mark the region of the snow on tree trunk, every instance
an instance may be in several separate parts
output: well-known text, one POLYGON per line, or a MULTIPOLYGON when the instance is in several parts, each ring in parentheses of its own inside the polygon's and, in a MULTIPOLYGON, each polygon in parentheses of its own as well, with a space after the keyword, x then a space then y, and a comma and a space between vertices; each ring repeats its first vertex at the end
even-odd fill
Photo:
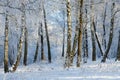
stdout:
POLYGON ((21 5, 22 13, 21 20, 22 28, 22 32, 20 37, 19 46, 18 50, 17 59, 14 65, 13 66, 11 71, 13 72, 16 71, 17 68, 20 62, 20 61, 22 54, 22 48, 25 34, 25 18, 26 20, 25 15, 25 6, 23 2, 21 3, 22 7, 21 5))

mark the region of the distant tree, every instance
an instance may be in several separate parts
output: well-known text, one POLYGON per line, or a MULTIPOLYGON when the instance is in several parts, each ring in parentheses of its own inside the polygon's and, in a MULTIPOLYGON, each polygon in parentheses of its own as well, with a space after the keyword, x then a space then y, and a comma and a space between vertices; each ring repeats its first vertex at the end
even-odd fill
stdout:
POLYGON ((44 52, 44 44, 43 31, 43 26, 41 22, 40 27, 40 34, 39 34, 41 37, 41 60, 44 60, 45 59, 44 52))
POLYGON ((64 23, 63 30, 63 40, 62 53, 62 57, 64 57, 65 51, 65 26, 66 28, 65 23, 65 11, 63 9, 63 18, 64 22, 62 23, 64 23))
POLYGON ((119 30, 119 35, 118 42, 117 53, 117 55, 116 60, 120 61, 120 32, 119 30))
POLYGON ((51 62, 51 50, 49 37, 48 30, 47 22, 46 13, 44 6, 43 4, 43 9, 44 21, 45 28, 47 41, 48 53, 48 60, 50 64, 51 62))
POLYGON ((83 62, 86 63, 87 63, 88 53, 88 33, 87 26, 88 22, 87 18, 88 20, 87 13, 87 8, 85 8, 85 13, 86 21, 85 26, 83 30, 83 53, 84 51, 83 58, 83 62))
POLYGON ((112 42, 113 38, 113 35, 114 31, 113 33, 114 29, 114 22, 115 14, 114 13, 115 3, 113 2, 111 10, 111 17, 110 26, 109 39, 105 53, 101 62, 106 62, 106 59, 108 55, 112 42))
POLYGON ((41 34, 40 36, 41 32, 40 34, 40 26, 38 29, 38 35, 36 47, 34 59, 33 63, 34 62, 38 61, 37 60, 38 55, 39 51, 39 43, 41 34))
POLYGON ((91 22, 90 26, 91 30, 91 34, 92 44, 92 61, 96 61, 96 45, 94 32, 94 25, 93 27, 94 19, 94 0, 91 0, 91 6, 90 4, 91 13, 91 17, 90 18, 91 22))
POLYGON ((38 54, 39 44, 38 39, 37 42, 35 53, 34 60, 33 62, 36 62, 38 54))
POLYGON ((106 22, 106 15, 107 7, 107 3, 106 1, 105 6, 103 16, 103 35, 102 44, 104 45, 104 49, 106 49, 106 37, 105 39, 106 34, 106 30, 105 26, 106 22))
POLYGON ((93 31, 98 45, 99 49, 101 53, 101 56, 103 56, 103 52, 102 47, 100 43, 99 39, 96 32, 96 28, 97 24, 96 26, 97 22, 96 24, 94 20, 93 22, 93 31))

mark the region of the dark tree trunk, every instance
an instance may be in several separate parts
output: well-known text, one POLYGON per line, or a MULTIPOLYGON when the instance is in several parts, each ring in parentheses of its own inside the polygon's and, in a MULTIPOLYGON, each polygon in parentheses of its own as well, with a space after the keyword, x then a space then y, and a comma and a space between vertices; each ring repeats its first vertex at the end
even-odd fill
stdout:
MULTIPOLYGON (((85 28, 83 34, 83 42, 84 40, 83 45, 83 53, 84 51, 83 58, 83 62, 86 63, 87 63, 88 53, 88 39, 87 26, 88 23, 86 22, 85 24, 85 28)), ((87 9, 85 9, 85 11, 86 15, 85 13, 86 20, 87 22, 88 17, 87 19, 87 9)))
POLYGON ((106 51, 105 52, 105 53, 101 62, 106 62, 106 59, 110 49, 112 43, 113 37, 113 35, 114 31, 113 33, 114 29, 114 19, 115 15, 113 15, 114 7, 115 7, 115 3, 112 4, 112 8, 111 11, 112 15, 111 18, 112 16, 111 20, 110 25, 111 23, 110 28, 109 39, 106 51))
POLYGON ((105 5, 105 9, 103 17, 103 34, 102 45, 103 43, 105 50, 106 48, 106 38, 105 40, 106 32, 105 24, 106 20, 106 14, 107 6, 107 2, 105 5))
POLYGON ((88 38, 87 28, 86 28, 83 34, 84 38, 83 36, 84 43, 83 41, 83 53, 84 51, 83 58, 83 62, 86 63, 87 63, 88 53, 88 42, 87 38, 88 38))
POLYGON ((94 19, 94 9, 93 4, 94 6, 94 0, 91 0, 91 7, 90 5, 91 9, 91 33, 92 45, 92 61, 96 61, 96 45, 94 32, 94 25, 93 27, 94 19))
POLYGON ((50 64, 51 62, 51 51, 49 38, 48 29, 46 17, 46 13, 43 5, 43 9, 44 19, 45 28, 47 40, 48 52, 48 60, 50 64))
POLYGON ((64 20, 63 25, 63 40, 62 53, 62 57, 64 57, 65 51, 65 26, 66 28, 65 21, 65 12, 64 9, 62 15, 63 13, 63 22, 64 20))
POLYGON ((40 26, 41 34, 40 32, 41 40, 41 60, 44 60, 45 59, 44 52, 44 44, 43 31, 43 27, 42 22, 40 26))
POLYGON ((38 53, 39 47, 39 40, 37 40, 36 51, 35 52, 34 61, 32 62, 36 62, 37 60, 38 53))
POLYGON ((119 30, 119 34, 118 45, 117 52, 117 56, 116 60, 120 61, 120 32, 119 30))
POLYGON ((65 21, 64 23, 63 34, 63 41, 62 52, 62 57, 64 57, 65 49, 64 51, 65 47, 64 49, 65 45, 65 21))
POLYGON ((96 61, 96 51, 95 38, 94 33, 95 32, 91 31, 92 43, 92 61, 96 61))
POLYGON ((28 35, 28 32, 26 27, 25 29, 25 37, 24 50, 24 57, 23 64, 26 65, 27 65, 27 60, 28 48, 28 37, 27 39, 28 35))
POLYGON ((101 56, 103 56, 103 53, 102 48, 97 35, 96 32, 96 26, 94 21, 93 24, 94 28, 93 26, 94 30, 94 33, 96 40, 98 44, 99 50, 100 48, 101 56))

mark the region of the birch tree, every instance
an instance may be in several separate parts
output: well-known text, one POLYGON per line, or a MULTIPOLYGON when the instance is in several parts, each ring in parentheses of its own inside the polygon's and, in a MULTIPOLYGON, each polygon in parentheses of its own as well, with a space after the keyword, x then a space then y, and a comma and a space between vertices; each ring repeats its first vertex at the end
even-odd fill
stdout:
POLYGON ((72 26, 71 21, 71 9, 70 0, 66 0, 67 14, 67 29, 68 27, 67 32, 67 49, 66 58, 65 62, 64 67, 70 67, 70 63, 71 53, 71 30, 72 26))
POLYGON ((24 1, 25 0, 21 1, 21 6, 22 14, 21 19, 21 23, 22 27, 21 25, 22 29, 22 32, 20 38, 18 51, 17 58, 15 63, 12 68, 13 68, 12 71, 12 72, 16 71, 17 68, 20 62, 20 61, 22 54, 22 50, 23 44, 25 33, 25 25, 26 27, 25 20, 26 20, 25 15, 25 6, 24 1))
POLYGON ((76 18, 76 21, 75 32, 72 46, 71 55, 71 65, 72 65, 74 57, 76 51, 78 39, 78 35, 79 25, 79 19, 80 13, 79 15, 80 11, 79 13, 79 8, 78 4, 79 6, 78 0, 77 0, 76 5, 76 12, 75 10, 76 16, 75 14, 76 18))
POLYGON ((8 63, 8 25, 9 27, 8 23, 9 25, 8 16, 8 11, 6 11, 5 22, 5 35, 4 48, 4 70, 5 74, 7 72, 9 72, 8 63))
POLYGON ((82 32, 83 28, 83 18, 82 20, 83 14, 83 0, 79 0, 79 5, 80 3, 79 7, 80 5, 80 13, 79 20, 79 24, 78 37, 78 47, 77 60, 77 67, 80 67, 81 56, 82 50, 82 34, 83 30, 82 32))

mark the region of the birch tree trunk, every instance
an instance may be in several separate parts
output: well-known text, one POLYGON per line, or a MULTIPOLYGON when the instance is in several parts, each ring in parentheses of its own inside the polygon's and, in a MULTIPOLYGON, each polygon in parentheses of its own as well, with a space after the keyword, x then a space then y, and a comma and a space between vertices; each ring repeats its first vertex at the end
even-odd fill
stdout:
POLYGON ((76 7, 76 20, 75 33, 72 47, 71 56, 71 66, 73 63, 73 61, 76 49, 78 40, 78 36, 79 24, 78 26, 79 22, 79 16, 80 16, 79 12, 80 14, 79 9, 79 5, 78 7, 79 2, 76 7))
POLYGON ((67 35, 67 49, 66 58, 65 62, 64 67, 70 67, 70 63, 71 53, 71 30, 72 26, 71 21, 71 9, 70 0, 66 0, 67 14, 67 28, 68 26, 67 35))
POLYGON ((77 67, 80 67, 81 58, 82 48, 82 35, 83 25, 83 21, 82 17, 83 13, 83 0, 79 0, 80 8, 80 13, 79 20, 79 24, 78 37, 78 47, 77 60, 77 67))
POLYGON ((16 71, 17 68, 20 62, 20 61, 22 54, 22 48, 25 34, 25 18, 26 20, 25 15, 25 6, 23 2, 21 3, 22 15, 21 19, 22 29, 22 33, 20 37, 19 46, 18 50, 17 59, 15 63, 12 68, 14 69, 10 71, 12 71, 12 72, 16 71))
POLYGON ((8 23, 9 25, 8 16, 8 11, 6 11, 5 24, 5 34, 4 47, 4 71, 5 73, 9 72, 8 65, 8 25, 9 27, 8 23))

